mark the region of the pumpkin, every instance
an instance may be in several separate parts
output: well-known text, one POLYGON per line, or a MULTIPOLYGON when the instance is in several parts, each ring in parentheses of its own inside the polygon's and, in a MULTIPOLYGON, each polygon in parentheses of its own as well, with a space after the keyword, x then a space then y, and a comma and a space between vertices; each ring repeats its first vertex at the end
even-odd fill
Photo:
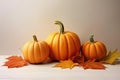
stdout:
POLYGON ((60 31, 58 32, 54 32, 49 35, 46 40, 46 41, 48 44, 50 48, 50 55, 51 59, 59 61, 60 60, 66 60, 73 57, 74 56, 79 55, 80 51, 81 44, 80 41, 79 37, 74 32, 68 31, 64 31, 64 27, 63 23, 59 21, 55 21, 55 24, 58 25, 59 25, 60 31))
POLYGON ((48 44, 44 41, 38 41, 36 36, 34 34, 33 36, 33 41, 28 41, 28 42, 24 44, 23 49, 22 47, 23 55, 24 59, 30 63, 41 63, 45 61, 48 57, 49 55, 49 48, 48 44))
POLYGON ((82 53, 86 59, 93 59, 98 60, 98 61, 103 59, 106 55, 107 54, 107 50, 105 44, 99 41, 94 41, 94 37, 93 39, 94 35, 91 35, 90 40, 90 41, 85 42, 82 46, 82 53))

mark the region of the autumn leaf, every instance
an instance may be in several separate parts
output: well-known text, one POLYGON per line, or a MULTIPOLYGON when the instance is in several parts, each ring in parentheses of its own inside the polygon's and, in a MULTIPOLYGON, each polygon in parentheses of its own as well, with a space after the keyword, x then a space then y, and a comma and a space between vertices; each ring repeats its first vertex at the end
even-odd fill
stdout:
POLYGON ((89 60, 84 63, 80 65, 85 69, 100 69, 98 70, 102 69, 105 69, 105 67, 102 62, 95 62, 95 60, 89 60))
POLYGON ((20 61, 18 60, 23 60, 21 56, 9 56, 11 57, 7 57, 6 59, 11 60, 15 60, 20 61))
POLYGON ((7 60, 3 66, 8 66, 8 68, 15 68, 16 66, 16 68, 24 66, 28 65, 27 64, 27 62, 20 56, 11 56, 5 59, 8 59, 8 62, 7 60))
POLYGON ((61 62, 57 64, 53 67, 61 67, 63 69, 68 68, 72 69, 74 66, 78 66, 79 64, 78 63, 74 63, 71 59, 67 59, 69 60, 59 61, 61 62))
POLYGON ((72 59, 72 61, 76 63, 83 64, 85 60, 84 57, 85 56, 74 56, 72 59))
POLYGON ((96 60, 95 59, 91 60, 87 60, 86 62, 84 56, 75 56, 74 58, 73 56, 73 61, 80 64, 78 65, 81 66, 85 69, 105 69, 105 65, 104 67, 103 63, 99 62, 95 62, 96 60))
POLYGON ((110 50, 108 54, 102 62, 109 64, 114 64, 116 60, 120 57, 120 52, 117 51, 117 49, 113 51, 111 51, 110 50))

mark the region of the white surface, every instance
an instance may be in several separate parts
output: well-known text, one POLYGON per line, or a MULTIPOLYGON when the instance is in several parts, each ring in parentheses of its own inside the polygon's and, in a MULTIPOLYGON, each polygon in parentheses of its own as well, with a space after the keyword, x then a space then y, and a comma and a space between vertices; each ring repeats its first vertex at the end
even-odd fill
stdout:
POLYGON ((3 66, 2 66, 6 60, 5 58, 9 56, 5 56, 1 55, 0 58, 0 80, 120 80, 120 64, 114 65, 104 65, 107 67, 106 70, 90 70, 92 69, 84 70, 84 69, 80 67, 76 67, 71 70, 69 69, 54 68, 52 67, 56 64, 55 63, 45 64, 35 65, 31 65, 31 64, 27 66, 19 68, 14 68, 8 69, 7 67, 3 66))
POLYGON ((65 27, 65 30, 73 31, 73 32, 77 33, 80 38, 82 43, 88 40, 89 36, 93 33, 95 36, 95 40, 99 40, 105 43, 108 49, 113 49, 117 48, 120 50, 119 44, 120 39, 119 34, 120 36, 120 0, 0 0, 0 49, 0 54, 19 54, 21 48, 26 41, 32 40, 32 35, 35 34, 37 35, 38 39, 43 40, 47 39, 48 34, 54 31, 58 31, 58 26, 54 25, 54 21, 56 20, 60 20, 64 23, 65 27))

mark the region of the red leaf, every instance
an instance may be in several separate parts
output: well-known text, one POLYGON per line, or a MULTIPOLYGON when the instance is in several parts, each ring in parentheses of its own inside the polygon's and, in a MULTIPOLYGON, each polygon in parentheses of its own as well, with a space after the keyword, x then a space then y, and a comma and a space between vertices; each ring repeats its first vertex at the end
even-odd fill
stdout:
POLYGON ((89 60, 87 61, 83 64, 80 65, 85 69, 105 69, 106 67, 102 64, 104 63, 99 62, 95 62, 95 60, 89 60))
POLYGON ((7 58, 5 58, 9 60, 5 62, 4 66, 8 66, 8 68, 15 68, 16 66, 16 68, 24 66, 28 65, 27 64, 27 62, 20 56, 11 56, 7 58))
POLYGON ((85 63, 84 62, 84 56, 75 56, 72 58, 73 62, 81 64, 85 63))

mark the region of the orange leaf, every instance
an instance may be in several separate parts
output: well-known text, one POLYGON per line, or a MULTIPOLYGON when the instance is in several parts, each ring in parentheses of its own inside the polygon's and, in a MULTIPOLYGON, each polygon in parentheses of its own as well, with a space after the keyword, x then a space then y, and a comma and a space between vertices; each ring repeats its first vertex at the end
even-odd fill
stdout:
POLYGON ((12 60, 23 60, 21 56, 11 56, 5 59, 12 60))
POLYGON ((61 62, 57 64, 53 67, 61 67, 63 69, 68 68, 72 69, 74 66, 78 66, 79 64, 78 63, 74 63, 71 59, 67 59, 69 60, 59 61, 61 62))
POLYGON ((27 64, 27 62, 20 56, 11 56, 7 58, 5 58, 9 60, 5 62, 4 66, 8 66, 8 68, 15 68, 16 66, 16 68, 24 66, 28 65, 27 64))
POLYGON ((105 69, 105 66, 100 62, 95 62, 95 60, 89 60, 87 61, 83 64, 80 65, 85 69, 105 69))

